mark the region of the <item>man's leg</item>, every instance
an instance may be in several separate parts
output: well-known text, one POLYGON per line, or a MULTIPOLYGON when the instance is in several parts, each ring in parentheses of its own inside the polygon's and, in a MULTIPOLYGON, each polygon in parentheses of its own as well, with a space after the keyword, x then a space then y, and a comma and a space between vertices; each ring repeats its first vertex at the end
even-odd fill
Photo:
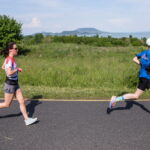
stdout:
POLYGON ((140 89, 136 88, 138 89, 134 92, 136 93, 129 93, 122 96, 116 97, 117 96, 112 96, 109 106, 109 108, 113 108, 111 107, 115 106, 116 102, 122 101, 130 99, 131 100, 137 99, 142 95, 144 91, 140 89))

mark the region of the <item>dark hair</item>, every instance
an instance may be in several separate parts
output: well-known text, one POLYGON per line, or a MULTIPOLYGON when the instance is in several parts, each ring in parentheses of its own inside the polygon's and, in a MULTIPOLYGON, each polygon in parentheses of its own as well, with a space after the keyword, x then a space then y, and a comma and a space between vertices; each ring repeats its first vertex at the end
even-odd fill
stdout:
POLYGON ((9 54, 9 50, 12 49, 13 49, 13 45, 17 44, 14 42, 10 42, 11 43, 8 43, 7 47, 2 51, 2 55, 3 53, 4 57, 7 57, 9 54))

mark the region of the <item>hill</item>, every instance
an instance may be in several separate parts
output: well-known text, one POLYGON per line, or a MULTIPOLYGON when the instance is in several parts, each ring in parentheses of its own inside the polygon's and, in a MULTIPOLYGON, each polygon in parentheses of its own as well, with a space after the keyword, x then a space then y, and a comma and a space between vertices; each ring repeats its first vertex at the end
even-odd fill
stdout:
POLYGON ((98 35, 100 37, 106 37, 110 36, 115 38, 128 37, 131 35, 132 36, 138 38, 144 38, 142 37, 149 38, 150 36, 150 32, 107 32, 99 30, 95 28, 78 28, 78 29, 70 31, 63 31, 59 33, 47 32, 43 32, 41 33, 45 36, 67 36, 71 35, 82 36, 88 36, 86 37, 96 36, 98 35))

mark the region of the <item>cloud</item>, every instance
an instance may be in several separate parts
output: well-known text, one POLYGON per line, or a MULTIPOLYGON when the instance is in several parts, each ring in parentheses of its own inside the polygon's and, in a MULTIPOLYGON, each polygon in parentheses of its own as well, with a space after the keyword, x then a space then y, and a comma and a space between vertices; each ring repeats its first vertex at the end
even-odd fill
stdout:
POLYGON ((33 17, 30 23, 26 24, 23 24, 23 28, 37 28, 41 27, 41 22, 39 18, 35 17, 33 17))
POLYGON ((131 22, 130 19, 124 18, 111 18, 113 19, 109 19, 108 22, 113 25, 119 26, 123 25, 128 24, 131 22))

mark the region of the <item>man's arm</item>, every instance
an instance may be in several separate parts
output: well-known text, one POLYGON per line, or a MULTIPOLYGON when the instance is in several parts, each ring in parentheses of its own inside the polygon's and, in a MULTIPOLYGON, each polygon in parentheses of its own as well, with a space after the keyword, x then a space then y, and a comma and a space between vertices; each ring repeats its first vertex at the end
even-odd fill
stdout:
POLYGON ((140 62, 137 56, 136 55, 133 59, 133 63, 134 62, 139 65, 140 65, 140 62))

